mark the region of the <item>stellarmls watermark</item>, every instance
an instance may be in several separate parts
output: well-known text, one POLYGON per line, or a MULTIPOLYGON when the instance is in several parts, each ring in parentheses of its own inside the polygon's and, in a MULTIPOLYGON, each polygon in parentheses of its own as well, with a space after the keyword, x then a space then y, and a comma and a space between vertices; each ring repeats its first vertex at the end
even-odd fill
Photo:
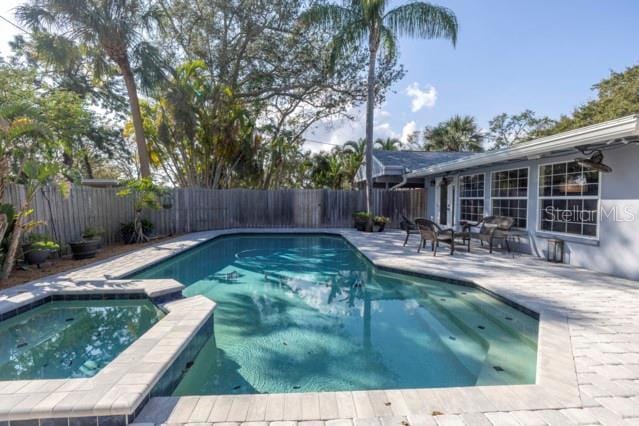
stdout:
POLYGON ((544 220, 568 222, 596 223, 598 212, 600 218, 605 218, 611 222, 634 222, 637 217, 637 212, 630 206, 612 206, 607 208, 604 206, 600 206, 599 211, 582 209, 577 206, 566 208, 557 208, 553 206, 548 206, 543 209, 545 215, 544 220))

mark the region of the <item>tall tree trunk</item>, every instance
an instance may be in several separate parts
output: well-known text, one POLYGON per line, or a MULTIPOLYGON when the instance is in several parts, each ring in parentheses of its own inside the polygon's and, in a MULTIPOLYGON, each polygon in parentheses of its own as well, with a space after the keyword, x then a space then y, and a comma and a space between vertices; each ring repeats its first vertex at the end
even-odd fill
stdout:
POLYGON ((119 66, 125 82, 128 96, 135 133, 135 137, 137 146, 140 165, 140 171, 141 177, 150 177, 150 161, 147 147, 145 139, 143 124, 134 76, 129 64, 128 61, 123 61, 119 66))
POLYGON ((9 226, 9 223, 8 218, 6 214, 0 213, 0 244, 3 240, 6 232, 9 226))
POLYGON ((369 62, 368 69, 367 92, 366 134, 366 153, 365 157, 366 167, 366 207, 369 214, 369 220, 368 227, 372 230, 373 215, 372 208, 373 182, 373 133, 374 119, 375 97, 375 68, 377 53, 377 47, 376 38, 374 35, 375 31, 371 29, 371 36, 369 42, 369 62))
POLYGON ((3 201, 5 189, 7 183, 9 172, 9 160, 8 155, 3 155, 5 156, 0 156, 0 203, 4 202, 3 201))
POLYGON ((94 179, 94 175, 92 166, 88 154, 84 153, 83 157, 87 178, 92 179, 94 179))
POLYGON ((23 231, 24 223, 24 214, 22 213, 29 209, 29 204, 25 203, 22 207, 16 218, 9 245, 4 260, 2 267, 2 271, 0 274, 0 283, 10 277, 12 271, 23 231))

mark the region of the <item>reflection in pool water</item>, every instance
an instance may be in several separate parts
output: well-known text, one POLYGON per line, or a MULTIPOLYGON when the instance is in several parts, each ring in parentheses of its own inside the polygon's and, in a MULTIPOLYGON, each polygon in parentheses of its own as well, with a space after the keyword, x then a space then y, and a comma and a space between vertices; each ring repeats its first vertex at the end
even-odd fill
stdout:
POLYGON ((202 294, 218 302, 215 314, 215 332, 179 385, 176 395, 328 391, 534 383, 538 321, 474 288, 381 271, 375 268, 342 238, 316 235, 257 235, 219 238, 137 274, 135 278, 173 278, 188 286, 184 292, 186 296, 202 294))
POLYGON ((161 318, 163 313, 147 300, 109 300, 107 301, 57 301, 51 302, 7 320, 0 322, 0 380, 25 379, 43 379, 89 377, 93 376, 161 318))

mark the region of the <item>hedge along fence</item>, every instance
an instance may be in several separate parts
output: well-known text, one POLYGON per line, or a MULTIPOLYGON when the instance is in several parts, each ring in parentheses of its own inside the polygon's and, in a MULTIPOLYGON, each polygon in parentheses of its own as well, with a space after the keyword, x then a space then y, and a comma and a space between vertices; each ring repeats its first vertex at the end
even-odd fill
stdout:
MULTIPOLYGON (((219 190, 196 188, 171 189, 172 208, 145 211, 143 215, 154 223, 156 234, 174 234, 216 229, 234 228, 287 227, 295 228, 344 227, 352 226, 351 214, 357 210, 365 210, 365 192, 321 189, 289 189, 267 190, 239 189, 219 190)), ((48 224, 33 231, 47 233, 63 244, 79 239, 87 227, 99 227, 105 231, 104 239, 108 243, 120 241, 119 229, 121 224, 133 221, 134 204, 132 196, 123 197, 117 196, 118 188, 94 188, 82 186, 72 186, 67 198, 55 187, 44 187, 38 192, 32 205, 34 211, 31 218, 48 224)), ((391 217, 390 227, 398 228, 402 214, 412 218, 423 216, 425 212, 425 189, 415 189, 394 191, 375 189, 373 193, 373 209, 375 214, 391 217)), ((10 202, 17 208, 24 199, 24 188, 18 185, 8 185, 3 202, 10 202)))

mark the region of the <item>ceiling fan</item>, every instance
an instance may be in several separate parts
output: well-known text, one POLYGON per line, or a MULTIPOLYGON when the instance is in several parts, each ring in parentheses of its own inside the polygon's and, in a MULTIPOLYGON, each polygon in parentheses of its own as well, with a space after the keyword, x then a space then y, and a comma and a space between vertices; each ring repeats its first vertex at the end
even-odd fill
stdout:
POLYGON ((576 158, 575 161, 583 167, 599 171, 606 173, 610 173, 614 170, 610 167, 602 162, 604 158, 603 153, 599 150, 595 150, 589 158, 576 158))

